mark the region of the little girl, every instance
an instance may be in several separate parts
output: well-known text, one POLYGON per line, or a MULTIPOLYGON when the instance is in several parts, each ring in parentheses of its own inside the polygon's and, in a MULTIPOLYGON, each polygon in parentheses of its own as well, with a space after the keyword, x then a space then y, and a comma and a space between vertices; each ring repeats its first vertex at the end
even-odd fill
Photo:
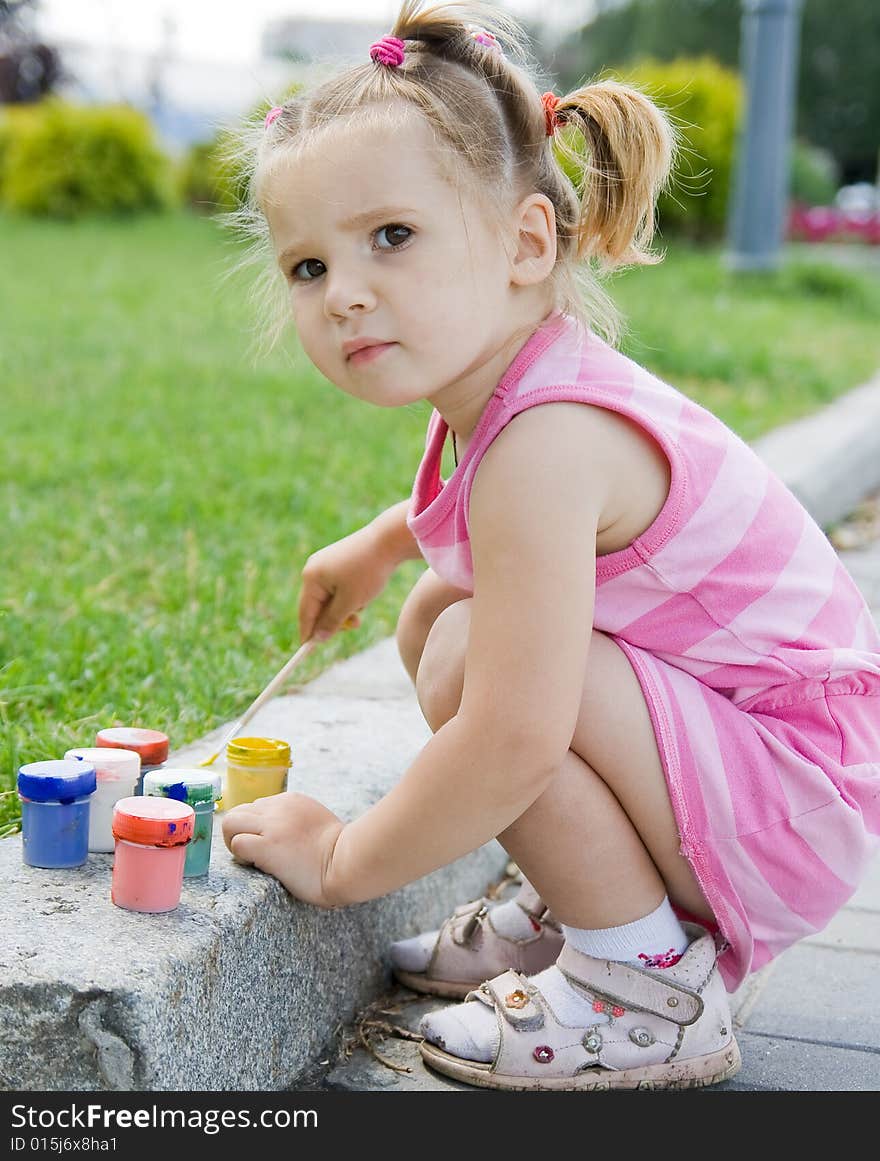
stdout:
POLYGON ((290 312, 306 355, 341 390, 385 408, 428 399, 434 408, 411 496, 343 540, 311 555, 303 570, 299 614, 301 638, 330 636, 374 599, 400 561, 421 556, 428 563, 399 616, 398 647, 433 735, 395 788, 347 825, 316 800, 291 792, 230 810, 222 828, 233 857, 276 876, 295 897, 328 909, 381 897, 497 838, 526 877, 517 899, 493 907, 465 904, 439 930, 392 947, 395 975, 414 989, 464 999, 425 1018, 421 1054, 431 1067, 471 1084, 518 1090, 706 1086, 734 1075, 740 1064, 727 993, 797 940, 823 928, 860 883, 880 834, 880 638, 863 599, 815 522, 746 444, 711 414, 616 350, 610 305, 597 288, 595 271, 657 260, 649 252, 656 198, 670 173, 675 137, 666 117, 638 91, 607 80, 560 97, 538 91, 525 65, 513 59, 518 28, 486 5, 409 3, 363 63, 272 110, 261 127, 251 186, 252 204, 287 288, 290 312), (449 435, 457 467, 444 482, 439 463, 449 435))

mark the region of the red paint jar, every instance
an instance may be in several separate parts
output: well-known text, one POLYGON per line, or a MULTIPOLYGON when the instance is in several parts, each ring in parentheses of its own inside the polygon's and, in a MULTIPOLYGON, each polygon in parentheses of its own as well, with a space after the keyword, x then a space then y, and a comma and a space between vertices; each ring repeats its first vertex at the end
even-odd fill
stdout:
POLYGON ((134 793, 140 796, 143 792, 143 779, 145 774, 151 770, 161 768, 169 754, 169 739, 167 735, 156 730, 134 727, 115 727, 98 730, 95 740, 96 746, 114 747, 134 751, 140 755, 141 762, 139 778, 134 793))
POLYGON ((111 885, 111 901, 119 907, 140 912, 157 913, 173 910, 179 904, 182 886, 186 851, 194 833, 195 812, 189 804, 175 800, 150 796, 134 796, 118 800, 113 809, 112 832, 116 843, 111 885))

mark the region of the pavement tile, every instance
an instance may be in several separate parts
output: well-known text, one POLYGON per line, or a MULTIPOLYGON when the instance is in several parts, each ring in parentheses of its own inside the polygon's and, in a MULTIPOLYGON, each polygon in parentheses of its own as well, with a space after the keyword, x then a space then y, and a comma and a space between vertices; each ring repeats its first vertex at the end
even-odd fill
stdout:
POLYGON ((744 1022, 746 1032, 824 1042, 873 1054, 876 1068, 880 1071, 880 987, 880 956, 851 950, 837 950, 801 943, 787 950, 767 978, 744 1022))
POLYGON ((848 907, 838 913, 823 931, 805 939, 802 945, 806 945, 858 952, 870 952, 880 957, 880 911, 848 907))
POLYGON ((880 912, 880 854, 874 858, 868 871, 856 892, 848 902, 847 907, 858 907, 880 912))
POLYGON ((880 1055, 849 1048, 776 1036, 765 1036, 742 1031, 736 1034, 744 1064, 740 1073, 722 1084, 699 1092, 736 1091, 876 1091, 880 1088, 880 1055))

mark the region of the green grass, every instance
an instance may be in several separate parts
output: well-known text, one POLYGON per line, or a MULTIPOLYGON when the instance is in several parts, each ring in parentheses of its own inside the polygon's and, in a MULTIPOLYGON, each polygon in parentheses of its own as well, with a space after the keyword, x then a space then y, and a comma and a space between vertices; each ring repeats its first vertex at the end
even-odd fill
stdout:
MULTIPOLYGON (((391 411, 350 400, 304 364, 293 342, 256 366, 249 360, 251 318, 246 275, 220 281, 236 252, 211 222, 183 215, 69 225, 0 219, 0 429, 4 438, 0 482, 5 520, 0 553, 0 788, 0 834, 16 827, 19 813, 13 778, 20 763, 61 756, 68 747, 92 744, 97 728, 130 723, 166 731, 176 749, 240 714, 298 644, 296 614, 300 569, 310 552, 347 534, 408 493, 423 446, 428 403, 391 411)), ((674 249, 662 266, 627 273, 610 288, 631 321, 625 350, 704 403, 747 438, 817 407, 869 376, 880 362, 877 283, 870 275, 802 264, 766 281, 724 275, 717 255, 674 249)), ((393 633, 400 604, 422 568, 408 561, 369 609, 362 627, 323 646, 302 666, 306 681, 330 663, 393 633)))
POLYGON ((842 392, 870 378, 880 366, 880 264, 869 265, 870 254, 865 254, 865 268, 852 270, 828 263, 821 265, 800 253, 772 274, 737 275, 726 270, 720 254, 679 247, 671 249, 663 264, 625 273, 610 284, 611 293, 628 318, 630 331, 621 346, 627 353, 720 416, 745 439, 752 440, 772 428, 817 410, 842 392))

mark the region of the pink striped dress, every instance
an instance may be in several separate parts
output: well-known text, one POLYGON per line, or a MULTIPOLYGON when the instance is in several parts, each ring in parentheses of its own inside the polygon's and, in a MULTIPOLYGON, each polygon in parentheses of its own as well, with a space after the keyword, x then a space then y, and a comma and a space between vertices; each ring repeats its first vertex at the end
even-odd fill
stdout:
POLYGON ((667 502, 649 529, 626 548, 597 559, 594 625, 621 645, 636 673, 651 713, 684 853, 695 872, 720 928, 720 969, 729 991, 797 940, 822 929, 854 892, 880 842, 880 634, 858 589, 821 530, 794 496, 749 447, 719 419, 597 337, 571 317, 556 311, 543 322, 518 353, 488 402, 461 461, 447 482, 439 472, 448 426, 436 410, 429 421, 425 453, 415 478, 407 522, 429 566, 443 579, 472 593, 473 576, 468 527, 470 489, 483 454, 504 426, 523 409, 554 401, 579 401, 621 413, 645 429, 666 452, 672 476, 667 502))

